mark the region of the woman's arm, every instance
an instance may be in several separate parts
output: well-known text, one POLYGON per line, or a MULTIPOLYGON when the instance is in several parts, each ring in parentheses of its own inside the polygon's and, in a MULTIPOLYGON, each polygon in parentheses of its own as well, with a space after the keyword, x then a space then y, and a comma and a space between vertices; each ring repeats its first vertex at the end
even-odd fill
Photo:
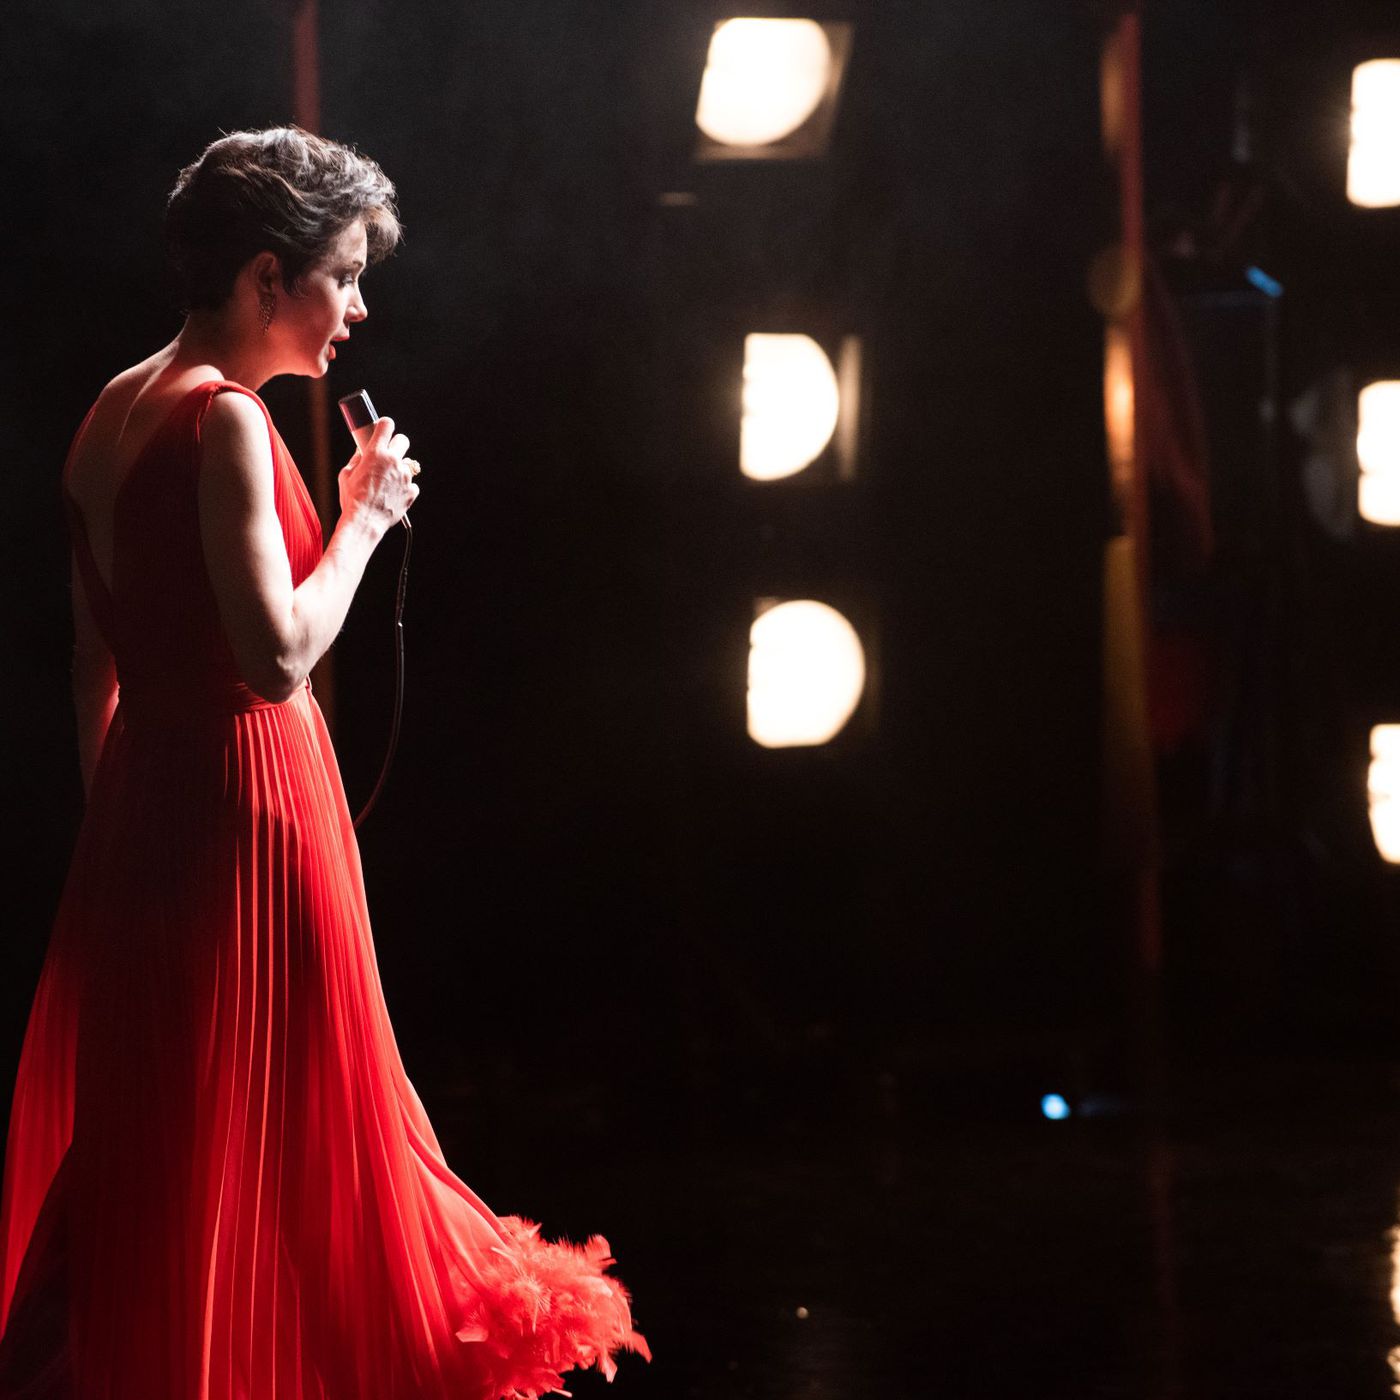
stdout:
POLYGON ((295 587, 274 502, 274 466, 266 418, 258 404, 243 394, 218 394, 210 402, 203 421, 199 495, 200 526, 206 563, 226 633, 245 683, 264 699, 280 703, 295 692, 340 631, 371 552, 419 494, 403 458, 409 440, 393 431, 392 419, 380 419, 363 449, 340 474, 341 515, 321 560, 300 586, 295 587))
POLYGON ((85 794, 89 790, 117 701, 118 688, 113 658, 93 618, 80 572, 75 561, 72 567, 72 601, 74 628, 72 683, 77 722, 79 755, 85 794))

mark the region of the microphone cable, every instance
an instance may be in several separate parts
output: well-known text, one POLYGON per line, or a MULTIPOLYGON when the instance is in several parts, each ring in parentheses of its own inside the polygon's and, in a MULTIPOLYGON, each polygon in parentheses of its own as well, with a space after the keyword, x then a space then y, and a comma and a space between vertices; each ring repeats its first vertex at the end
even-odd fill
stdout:
POLYGON ((357 831, 374 807, 386 782, 396 751, 400 732, 404 697, 405 663, 403 616, 408 572, 413 540, 413 529, 406 513, 400 520, 405 532, 403 553, 397 583, 394 620, 395 654, 395 691, 390 733, 383 762, 372 792, 352 825, 357 831))
MULTIPOLYGON (((374 807, 385 785, 396 751, 401 727, 405 682, 405 660, 403 626, 402 622, 413 537, 413 529, 406 512, 400 520, 405 532, 403 553, 397 585, 394 618, 395 656, 395 692, 390 734, 383 762, 372 792, 352 825, 357 831, 374 807)), ((344 420, 359 447, 359 435, 380 419, 367 392, 361 390, 341 397, 338 402, 344 420)))

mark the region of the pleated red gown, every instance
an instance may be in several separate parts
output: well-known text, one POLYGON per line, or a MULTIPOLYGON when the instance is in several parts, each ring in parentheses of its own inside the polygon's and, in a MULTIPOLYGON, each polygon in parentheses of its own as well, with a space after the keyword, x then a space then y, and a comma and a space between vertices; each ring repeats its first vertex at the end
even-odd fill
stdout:
MULTIPOLYGON (((544 1241, 530 1221, 496 1216, 449 1168, 399 1055, 378 975, 356 842, 327 729, 308 685, 282 705, 265 703, 240 682, 202 562, 196 498, 201 422, 213 395, 242 386, 212 380, 184 396, 129 470, 116 501, 112 592, 105 590, 70 502, 74 547, 92 609, 117 662, 121 696, 96 773, 24 1039, 8 1135, 0 1216, 0 1396, 92 1400, 491 1400, 553 1391, 569 1367, 596 1365, 611 1379, 617 1349, 647 1353, 601 1236, 579 1246, 544 1241)), ((295 581, 312 572, 322 549, 317 514, 271 418, 277 508, 295 581)))

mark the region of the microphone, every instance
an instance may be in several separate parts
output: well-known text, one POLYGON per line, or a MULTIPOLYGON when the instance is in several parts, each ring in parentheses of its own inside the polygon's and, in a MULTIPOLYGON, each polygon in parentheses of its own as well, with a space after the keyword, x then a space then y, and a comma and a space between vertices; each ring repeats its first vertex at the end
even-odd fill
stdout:
POLYGON ((347 426, 358 446, 362 449, 373 425, 380 417, 375 410, 367 391, 363 389, 342 397, 337 401, 347 426))

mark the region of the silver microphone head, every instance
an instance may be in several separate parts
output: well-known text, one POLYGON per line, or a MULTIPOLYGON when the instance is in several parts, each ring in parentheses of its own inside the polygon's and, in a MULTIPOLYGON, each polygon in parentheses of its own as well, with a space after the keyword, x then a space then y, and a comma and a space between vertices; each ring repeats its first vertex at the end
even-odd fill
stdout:
POLYGON ((338 403, 348 428, 353 436, 358 437, 358 433, 372 426, 379 417, 366 390, 360 390, 339 398, 338 403))

